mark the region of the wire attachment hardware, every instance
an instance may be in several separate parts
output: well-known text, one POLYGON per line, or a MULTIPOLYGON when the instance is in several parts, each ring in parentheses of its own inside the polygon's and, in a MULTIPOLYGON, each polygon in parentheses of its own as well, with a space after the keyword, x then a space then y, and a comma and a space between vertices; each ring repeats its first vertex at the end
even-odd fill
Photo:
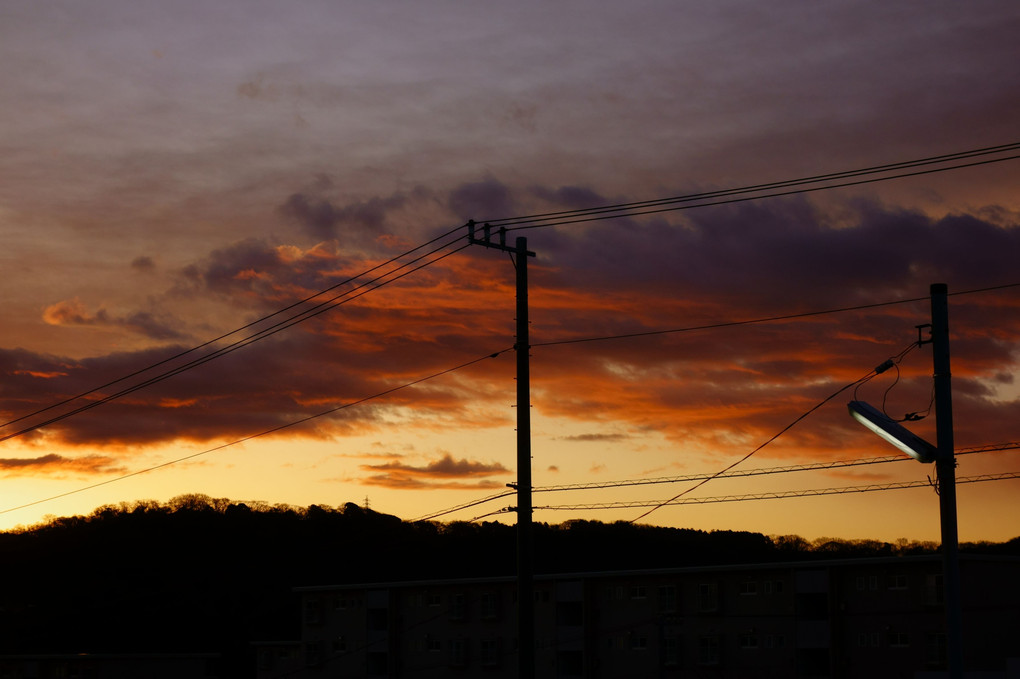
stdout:
MULTIPOLYGON (((468 228, 468 239, 469 243, 491 248, 515 254, 521 254, 517 246, 507 245, 506 238, 507 228, 501 227, 495 232, 498 237, 498 242, 493 242, 493 230, 491 225, 487 223, 482 226, 482 238, 476 237, 476 231, 477 223, 473 220, 468 220, 466 225, 468 228)), ((536 257, 535 253, 530 251, 525 250, 524 255, 532 257, 536 257)))
POLYGON ((933 338, 931 336, 932 324, 928 323, 926 324, 922 324, 915 326, 918 332, 918 336, 917 345, 922 346, 933 342, 933 338), (922 338, 922 329, 926 328, 929 330, 929 338, 926 340, 922 338))

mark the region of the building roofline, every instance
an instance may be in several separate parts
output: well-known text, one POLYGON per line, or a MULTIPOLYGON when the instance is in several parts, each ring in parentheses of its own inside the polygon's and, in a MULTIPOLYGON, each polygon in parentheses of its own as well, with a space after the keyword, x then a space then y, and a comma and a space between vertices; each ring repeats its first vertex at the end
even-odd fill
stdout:
MULTIPOLYGON (((762 571, 782 569, 811 570, 836 567, 914 563, 942 563, 942 554, 924 554, 918 555, 844 558, 829 559, 823 558, 792 561, 676 567, 647 569, 635 569, 534 574, 535 582, 595 578, 608 578, 694 574, 706 572, 732 572, 745 570, 762 571)), ((292 589, 296 592, 333 591, 371 589, 404 588, 408 587, 491 584, 516 582, 516 575, 386 581, 343 584, 298 586, 292 589)), ((960 562, 1007 562, 1020 563, 1020 557, 1007 555, 989 555, 959 554, 960 562)))

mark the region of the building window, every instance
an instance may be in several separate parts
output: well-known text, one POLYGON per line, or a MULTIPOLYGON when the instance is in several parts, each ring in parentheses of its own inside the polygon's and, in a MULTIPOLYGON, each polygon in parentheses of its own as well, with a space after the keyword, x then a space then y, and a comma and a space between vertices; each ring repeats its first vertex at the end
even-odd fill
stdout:
POLYGON ((561 650, 556 655, 556 676, 561 677, 579 677, 583 676, 584 668, 584 656, 582 651, 570 650, 561 650))
POLYGON ((721 641, 719 635, 708 635, 700 637, 699 648, 699 663, 703 665, 718 665, 721 661, 721 641))
POLYGON ((347 652, 347 642, 344 636, 340 636, 335 638, 332 645, 334 654, 339 654, 347 652))
POLYGON ((677 598, 676 587, 672 585, 667 585, 658 587, 658 598, 659 612, 664 613, 672 613, 677 611, 677 598))
POLYGON ((891 647, 909 647, 909 637, 907 633, 903 632, 888 632, 888 645, 891 647))
POLYGON ((366 613, 366 629, 373 631, 388 631, 388 610, 384 608, 369 608, 366 613))
POLYGON ((703 583, 699 584, 698 595, 698 602, 699 610, 703 612, 709 612, 718 610, 718 585, 715 583, 703 583))
POLYGON ((739 585, 739 591, 738 589, 740 595, 757 595, 757 583, 754 581, 742 581, 739 585))
POLYGON ((564 627, 579 627, 583 625, 583 604, 579 601, 568 601, 566 602, 557 602, 556 607, 556 625, 564 627))
POLYGON ((630 646, 631 650, 640 651, 646 651, 648 647, 648 638, 645 636, 636 634, 632 634, 630 638, 630 646))
POLYGON ((467 619, 467 600, 466 595, 462 593, 451 595, 450 619, 454 621, 463 621, 467 619))
POLYGON ((305 647, 305 660, 306 666, 311 667, 318 666, 322 661, 322 647, 320 642, 308 642, 305 647))
POLYGON ((944 605, 944 580, 942 574, 930 574, 926 576, 926 603, 931 606, 940 606, 944 605))
POLYGON ((454 667, 465 667, 468 663, 468 641, 462 638, 458 638, 450 641, 450 665, 454 667))
POLYGON ((674 667, 679 665, 680 661, 680 647, 679 638, 675 636, 667 636, 662 639, 662 665, 668 667, 674 667))
POLYGON ((304 622, 307 624, 318 624, 322 622, 322 611, 321 602, 317 599, 308 599, 305 601, 304 612, 304 622))
POLYGON ((374 651, 366 653, 366 668, 368 676, 384 676, 388 674, 388 654, 384 651, 374 651))
POLYGON ((499 665, 501 657, 501 639, 495 638, 481 640, 480 653, 481 654, 480 661, 481 665, 485 667, 495 667, 499 665))
POLYGON ((928 666, 945 667, 947 660, 947 639, 945 634, 941 632, 930 632, 925 634, 925 661, 928 666))
POLYGON ((427 605, 430 607, 438 607, 442 605, 442 599, 441 595, 437 594, 429 594, 427 598, 427 605))
POLYGON ((491 620, 498 618, 499 608, 499 600, 497 594, 490 592, 482 592, 480 596, 480 614, 482 619, 491 620))
POLYGON ((442 643, 441 639, 434 637, 430 636, 426 636, 424 646, 426 651, 436 653, 442 651, 442 643))
POLYGON ((878 575, 872 575, 868 577, 868 589, 875 592, 878 588, 878 575))
POLYGON ((754 650, 758 649, 758 638, 755 634, 745 633, 740 636, 740 648, 748 650, 754 650))
POLYGON ((900 590, 904 590, 908 588, 908 582, 906 574, 897 574, 889 577, 888 589, 900 590))
POLYGON ((647 587, 640 585, 630 586, 630 599, 647 599, 647 587))

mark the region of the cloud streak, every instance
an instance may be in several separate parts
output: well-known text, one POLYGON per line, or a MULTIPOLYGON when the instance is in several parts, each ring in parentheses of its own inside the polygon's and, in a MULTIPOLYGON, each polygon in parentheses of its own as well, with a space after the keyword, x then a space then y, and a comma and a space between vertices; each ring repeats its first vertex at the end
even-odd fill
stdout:
MULTIPOLYGON (((762 441, 812 404, 909 344, 928 315, 924 302, 758 325, 556 346, 548 342, 707 325, 923 296, 935 277, 949 282, 951 292, 1009 282, 1020 245, 1020 229, 964 213, 937 219, 863 202, 844 206, 838 225, 810 201, 795 198, 689 212, 675 218, 608 222, 583 229, 536 232, 532 302, 535 406, 548 415, 579 421, 611 421, 709 448, 762 441)), ((508 268, 480 249, 468 251, 285 332, 88 413, 46 427, 47 436, 71 446, 146 445, 176 440, 218 442, 275 427, 419 378, 507 345, 512 292, 508 268)), ((202 262, 185 267, 175 294, 264 310, 332 285, 373 262, 325 246, 309 249, 248 239, 210 252, 202 262)), ((1013 338, 1020 334, 1020 306, 1015 289, 954 299, 954 366, 960 411, 967 414, 959 433, 969 441, 991 434, 967 422, 991 423, 1018 403, 993 400, 988 381, 1008 389, 1018 358, 1013 338)), ((445 421, 469 429, 504 422, 475 414, 475 406, 506 401, 510 361, 497 361, 318 420, 287 434, 326 438, 380 429, 383 413, 410 408, 414 422, 445 421)), ((0 405, 10 418, 174 355, 185 347, 176 345, 78 360, 4 351, 8 389, 0 405)), ((453 191, 450 200, 478 211, 512 209, 540 194, 554 207, 596 198, 579 190, 559 188, 521 193, 489 181, 453 191)), ((116 320, 103 310, 91 314, 78 299, 49 307, 46 319, 61 326, 143 323, 145 312, 130 312, 116 320)), ((838 417, 823 419, 818 433, 788 436, 790 455, 806 445, 836 452, 853 427, 838 417)), ((905 366, 896 392, 916 411, 927 402, 927 369, 920 360, 905 366)), ((419 482, 422 476, 441 477, 444 465, 419 470, 395 466, 381 470, 391 483, 419 482)))
POLYGON ((499 463, 485 463, 464 459, 456 460, 448 453, 424 465, 418 466, 396 461, 379 464, 361 465, 361 470, 372 473, 362 479, 363 484, 399 489, 486 489, 499 487, 505 485, 487 477, 508 475, 511 471, 499 463))

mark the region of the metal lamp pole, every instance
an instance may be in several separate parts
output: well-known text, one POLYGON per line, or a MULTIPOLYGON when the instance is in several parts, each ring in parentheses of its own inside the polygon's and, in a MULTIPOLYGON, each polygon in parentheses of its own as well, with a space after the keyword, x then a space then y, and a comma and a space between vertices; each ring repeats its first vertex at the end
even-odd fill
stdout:
POLYGON ((930 288, 936 424, 936 468, 940 509, 941 533, 943 556, 944 599, 946 618, 947 652, 950 679, 963 679, 962 624, 956 492, 954 437, 948 323, 947 284, 932 284, 930 288))

